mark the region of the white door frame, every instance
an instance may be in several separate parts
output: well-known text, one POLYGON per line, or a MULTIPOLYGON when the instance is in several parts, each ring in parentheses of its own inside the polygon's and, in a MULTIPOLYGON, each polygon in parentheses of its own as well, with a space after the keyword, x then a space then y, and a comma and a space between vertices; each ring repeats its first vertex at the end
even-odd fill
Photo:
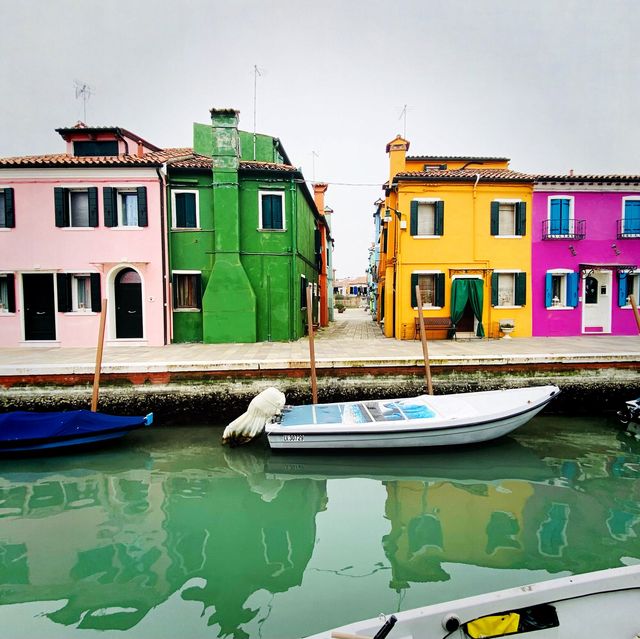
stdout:
POLYGON ((610 334, 612 321, 612 290, 613 274, 611 270, 594 270, 582 279, 581 294, 582 292, 582 334, 610 334), (586 304, 586 281, 588 276, 594 277, 598 282, 598 300, 596 304, 586 304), (602 327, 601 331, 591 330, 586 330, 590 327, 602 327))

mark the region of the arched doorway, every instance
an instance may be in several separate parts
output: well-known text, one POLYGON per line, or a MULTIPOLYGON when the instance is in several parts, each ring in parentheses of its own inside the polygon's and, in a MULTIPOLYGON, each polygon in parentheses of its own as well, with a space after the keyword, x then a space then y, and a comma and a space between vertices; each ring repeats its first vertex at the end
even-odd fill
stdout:
POLYGON ((118 273, 114 280, 116 339, 128 339, 143 338, 142 288, 142 282, 139 274, 133 268, 125 268, 118 273))

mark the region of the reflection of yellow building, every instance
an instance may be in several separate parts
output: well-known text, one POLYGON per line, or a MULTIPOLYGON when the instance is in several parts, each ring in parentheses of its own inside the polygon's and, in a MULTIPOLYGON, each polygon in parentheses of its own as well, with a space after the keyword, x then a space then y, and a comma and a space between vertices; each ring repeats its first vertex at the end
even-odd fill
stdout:
MULTIPOLYGON (((399 136, 387 145, 390 162, 390 173, 383 215, 384 223, 380 239, 381 251, 378 310, 380 320, 384 318, 385 335, 405 339, 414 338, 417 309, 415 286, 419 284, 425 317, 453 319, 458 335, 499 337, 499 322, 510 319, 515 323, 514 336, 531 336, 531 210, 533 177, 508 169, 508 160, 504 158, 405 156, 410 144, 399 136)), ((446 331, 441 331, 440 337, 446 337, 446 331)))

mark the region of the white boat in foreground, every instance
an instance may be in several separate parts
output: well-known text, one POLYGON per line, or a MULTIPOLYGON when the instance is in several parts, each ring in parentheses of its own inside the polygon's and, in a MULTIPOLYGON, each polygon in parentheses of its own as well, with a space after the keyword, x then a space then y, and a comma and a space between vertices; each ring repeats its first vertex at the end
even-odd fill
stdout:
POLYGON ((536 639, 551 638, 557 639, 594 638, 640 638, 640 618, 637 613, 640 606, 640 564, 566 577, 414 609, 392 615, 386 621, 376 618, 354 623, 329 631, 322 632, 306 639, 358 639, 390 637, 389 639, 421 639, 513 636, 522 635, 536 639), (381 628, 386 622, 386 633, 380 633, 381 628))
POLYGON ((438 446, 479 443, 506 435, 531 419, 560 393, 558 386, 547 386, 443 395, 424 395, 412 398, 309 405, 284 407, 281 413, 272 417, 265 427, 269 445, 273 448, 376 448, 438 446))

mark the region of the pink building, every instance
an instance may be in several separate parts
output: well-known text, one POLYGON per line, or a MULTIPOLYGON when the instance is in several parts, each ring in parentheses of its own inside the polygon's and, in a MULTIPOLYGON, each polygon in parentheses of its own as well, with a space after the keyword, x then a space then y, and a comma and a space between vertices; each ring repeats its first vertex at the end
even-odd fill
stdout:
POLYGON ((100 312, 105 300, 107 309, 106 342, 112 344, 121 342, 160 345, 168 342, 166 261, 163 166, 168 159, 184 154, 184 149, 162 150, 130 132, 117 127, 91 128, 79 122, 74 128, 56 129, 66 143, 66 153, 0 159, 0 347, 24 345, 95 346, 97 342, 100 312))
POLYGON ((638 333, 628 295, 633 294, 637 302, 640 294, 640 176, 539 176, 535 183, 533 201, 532 265, 533 336, 572 336, 586 334, 632 335, 638 333))

